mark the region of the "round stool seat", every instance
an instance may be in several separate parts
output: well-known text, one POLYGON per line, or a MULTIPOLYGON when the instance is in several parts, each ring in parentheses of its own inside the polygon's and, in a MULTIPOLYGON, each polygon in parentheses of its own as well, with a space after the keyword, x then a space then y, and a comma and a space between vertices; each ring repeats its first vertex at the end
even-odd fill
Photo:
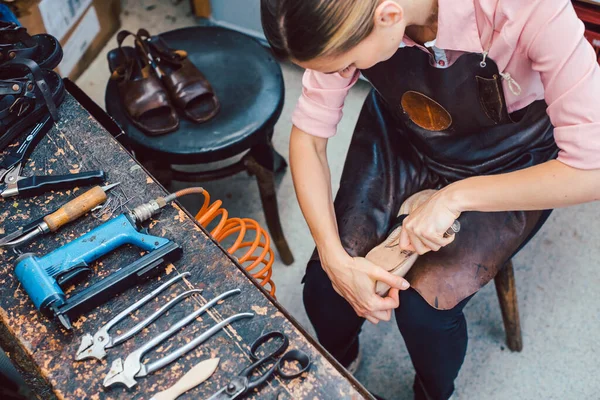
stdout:
POLYGON ((171 48, 186 51, 190 60, 206 77, 211 84, 221 105, 219 113, 212 119, 202 124, 193 123, 179 112, 180 126, 177 131, 163 135, 151 137, 138 130, 130 121, 121 102, 116 81, 109 81, 105 96, 107 112, 113 117, 126 133, 126 142, 135 152, 143 152, 144 157, 160 157, 161 161, 176 164, 199 164, 223 160, 241 153, 266 140, 264 135, 270 135, 282 109, 284 94, 283 78, 279 64, 259 42, 238 32, 218 27, 198 27, 181 28, 160 35, 171 48))

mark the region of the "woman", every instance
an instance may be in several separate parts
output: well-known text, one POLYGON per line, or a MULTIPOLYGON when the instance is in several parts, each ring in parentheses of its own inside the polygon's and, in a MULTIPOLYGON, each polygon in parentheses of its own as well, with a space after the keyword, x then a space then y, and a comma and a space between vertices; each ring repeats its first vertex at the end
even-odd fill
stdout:
POLYGON ((358 334, 365 319, 371 322, 388 321, 393 311, 416 370, 415 397, 419 399, 448 399, 454 391, 454 381, 463 362, 467 344, 466 322, 461 309, 532 236, 546 219, 551 209, 600 199, 600 75, 594 51, 583 37, 584 29, 569 0, 349 0, 261 0, 264 31, 275 53, 305 68, 303 93, 294 114, 290 146, 290 161, 298 199, 319 253, 309 262, 305 276, 304 303, 321 343, 345 366, 350 367, 359 354, 358 334), (366 100, 354 133, 338 193, 333 203, 326 153, 327 139, 335 134, 346 94, 361 72, 375 88, 366 100), (404 221, 399 247, 422 254, 404 281, 363 257, 385 239, 403 200, 424 189, 440 189, 404 221), (378 297, 373 288, 377 280, 393 287, 386 297, 378 297), (463 229, 455 237, 443 235, 458 217, 463 229))

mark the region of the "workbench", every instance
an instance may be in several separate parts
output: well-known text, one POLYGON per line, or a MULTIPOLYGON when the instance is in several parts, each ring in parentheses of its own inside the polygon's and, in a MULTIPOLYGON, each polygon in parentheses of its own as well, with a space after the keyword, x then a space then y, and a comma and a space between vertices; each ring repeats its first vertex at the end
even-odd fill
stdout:
MULTIPOLYGON (((249 351, 251 343, 262 334, 274 330, 284 331, 290 338, 290 349, 301 349, 310 355, 313 365, 304 376, 288 382, 275 378, 250 398, 283 399, 344 399, 371 398, 367 391, 320 347, 279 304, 255 283, 231 256, 200 227, 189 213, 174 203, 149 222, 150 235, 166 237, 183 247, 184 256, 157 277, 134 287, 74 321, 74 331, 68 332, 55 320, 49 320, 38 311, 13 274, 16 255, 12 250, 0 250, 0 343, 40 399, 148 399, 154 394, 171 386, 188 370, 202 360, 217 356, 222 361, 214 375, 198 387, 186 393, 180 399, 207 399, 251 362, 249 351), (121 387, 103 388, 102 381, 114 359, 122 358, 215 296, 238 287, 243 293, 223 301, 143 358, 146 364, 185 344, 218 321, 241 312, 254 312, 254 318, 235 322, 180 359, 144 378, 131 390, 121 387), (74 361, 83 333, 94 334, 103 324, 178 272, 192 273, 185 282, 178 282, 112 330, 117 333, 125 331, 176 295, 193 287, 203 289, 201 296, 186 299, 130 340, 110 350, 103 360, 74 361)), ((26 176, 60 174, 102 169, 108 173, 108 183, 121 182, 117 189, 128 199, 126 206, 131 208, 167 193, 114 137, 120 136, 104 128, 111 119, 89 100, 74 84, 70 82, 66 99, 59 109, 61 119, 35 149, 22 174, 26 176)), ((88 189, 83 187, 61 192, 51 192, 37 197, 0 199, 0 235, 8 233, 55 209, 88 189)), ((46 236, 21 249, 42 256, 98 226, 104 221, 88 215, 46 236)), ((64 289, 67 294, 76 292, 139 258, 141 250, 126 246, 94 263, 89 277, 83 282, 64 289)))

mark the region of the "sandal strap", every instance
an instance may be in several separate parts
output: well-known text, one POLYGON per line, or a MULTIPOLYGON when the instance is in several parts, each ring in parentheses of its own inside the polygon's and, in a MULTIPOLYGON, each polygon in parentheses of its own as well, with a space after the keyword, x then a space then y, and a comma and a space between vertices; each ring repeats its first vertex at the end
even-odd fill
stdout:
POLYGON ((37 63, 29 59, 18 59, 5 63, 2 67, 6 67, 19 65, 26 67, 29 71, 38 90, 41 94, 44 100, 50 114, 54 121, 58 121, 59 119, 58 111, 55 104, 48 84, 46 81, 42 70, 37 63))
POLYGON ((162 37, 158 36, 151 36, 146 29, 139 29, 137 35, 141 39, 155 52, 159 55, 161 61, 163 61, 178 65, 180 65, 187 57, 187 55, 181 55, 183 53, 169 47, 162 37))
POLYGON ((27 80, 21 79, 11 79, 5 80, 0 81, 0 96, 13 95, 17 96, 22 94, 27 84, 27 80))
POLYGON ((20 58, 28 58, 32 59, 34 57, 37 50, 37 45, 34 47, 26 47, 18 48, 11 44, 0 44, 0 62, 13 59, 20 58))
POLYGON ((20 42, 24 44, 30 48, 37 48, 37 42, 27 33, 27 29, 14 23, 9 22, 0 21, 0 34, 1 42, 5 44, 8 43, 12 44, 20 42))
MULTIPOLYGON (((133 72, 134 66, 137 61, 135 58, 128 57, 127 53, 123 50, 122 45, 126 38, 133 35, 135 43, 135 47, 139 46, 144 47, 142 41, 138 36, 131 32, 126 30, 121 30, 117 35, 118 48, 122 56, 125 61, 122 71, 117 72, 116 77, 119 79, 130 80, 133 72)), ((142 49, 141 53, 145 56, 148 56, 142 49)), ((149 63, 149 60, 146 59, 145 62, 149 63)))
POLYGON ((161 83, 157 77, 151 75, 147 78, 133 81, 124 81, 120 84, 123 95, 123 103, 129 114, 135 119, 139 118, 146 113, 164 107, 171 107, 168 96, 161 83))

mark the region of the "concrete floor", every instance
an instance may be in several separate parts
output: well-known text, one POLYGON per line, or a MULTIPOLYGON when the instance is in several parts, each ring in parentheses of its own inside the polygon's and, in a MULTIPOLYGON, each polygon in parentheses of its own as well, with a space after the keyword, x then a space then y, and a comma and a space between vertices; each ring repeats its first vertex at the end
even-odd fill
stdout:
MULTIPOLYGON (((600 204, 589 204, 555 211, 548 222, 537 236, 514 260, 525 349, 520 353, 512 353, 505 348, 502 320, 493 284, 483 288, 465 309, 470 338, 466 360, 458 378, 455 399, 598 399, 600 387, 600 282, 600 231, 597 226, 600 204)), ((412 399, 413 367, 394 322, 375 326, 367 324, 361 336, 365 358, 356 376, 372 392, 389 399, 412 399)), ((275 262, 274 271, 278 299, 300 323, 312 331, 301 301, 301 280, 305 264, 313 248, 313 242, 296 200, 289 170, 278 181, 278 199, 284 229, 297 262, 290 266, 275 262)), ((122 28, 134 31, 144 26, 155 33, 195 24, 188 1, 146 0, 123 0, 122 28)), ((231 178, 204 184, 214 199, 222 199, 231 216, 254 218, 266 227, 256 184, 252 178, 241 174, 231 178)), ((362 102, 369 90, 369 85, 361 81, 352 91, 346 103, 345 116, 339 128, 339 133, 330 143, 328 149, 335 191, 338 186, 345 155, 362 102)), ((291 113, 301 90, 301 70, 291 65, 283 64, 286 89, 286 101, 282 116, 276 127, 274 142, 276 148, 287 160, 291 113)), ((98 58, 77 82, 98 104, 104 106, 104 89, 109 76, 105 55, 117 45, 114 37, 98 58)), ((191 210, 199 205, 187 203, 191 210)))

